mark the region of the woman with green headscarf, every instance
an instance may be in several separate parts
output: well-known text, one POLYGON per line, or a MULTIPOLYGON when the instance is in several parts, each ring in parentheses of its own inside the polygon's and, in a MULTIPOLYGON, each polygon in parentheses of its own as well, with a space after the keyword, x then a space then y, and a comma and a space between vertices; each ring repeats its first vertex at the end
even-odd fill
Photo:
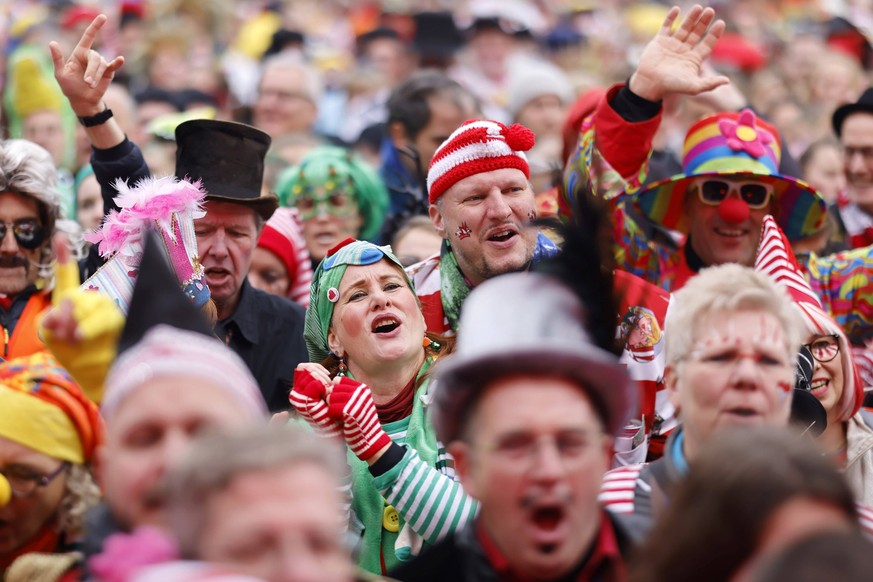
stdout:
POLYGON ((375 171, 357 155, 345 149, 333 146, 321 146, 310 151, 298 165, 287 169, 278 177, 276 188, 281 205, 295 207, 299 210, 303 226, 303 234, 314 265, 324 257, 327 251, 347 237, 376 241, 385 218, 388 206, 388 196, 386 188, 375 171))
POLYGON ((423 544, 429 544, 464 526, 476 514, 476 504, 454 479, 454 461, 437 439, 426 413, 428 386, 427 370, 436 359, 451 350, 445 339, 426 335, 424 318, 411 283, 402 266, 389 248, 349 239, 327 252, 314 274, 304 332, 311 362, 297 366, 290 401, 299 414, 322 435, 345 439, 352 474, 350 531, 360 536, 359 565, 379 575, 419 553, 423 544))

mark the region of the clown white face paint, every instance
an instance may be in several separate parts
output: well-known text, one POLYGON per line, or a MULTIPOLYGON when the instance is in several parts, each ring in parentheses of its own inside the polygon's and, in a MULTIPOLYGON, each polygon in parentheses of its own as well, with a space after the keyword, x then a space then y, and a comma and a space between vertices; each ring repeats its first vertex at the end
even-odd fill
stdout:
POLYGON ((793 360, 794 355, 787 345, 779 320, 771 314, 758 310, 712 313, 697 323, 694 330, 695 349, 683 360, 665 370, 665 380, 673 402, 679 409, 685 432, 685 452, 689 457, 717 430, 735 426, 758 425, 782 426, 787 423, 794 381, 793 360))

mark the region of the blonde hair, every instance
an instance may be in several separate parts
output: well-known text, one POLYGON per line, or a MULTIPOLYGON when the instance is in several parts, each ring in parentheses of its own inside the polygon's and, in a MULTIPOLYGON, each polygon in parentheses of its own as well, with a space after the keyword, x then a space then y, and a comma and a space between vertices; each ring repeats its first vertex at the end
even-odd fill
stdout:
POLYGON ((58 508, 58 520, 61 530, 66 534, 68 539, 76 539, 84 535, 85 525, 85 514, 101 500, 101 493, 91 472, 90 468, 84 465, 73 464, 68 472, 65 485, 65 491, 58 508))
POLYGON ((666 364, 674 365, 685 359, 694 348, 694 332, 697 324, 714 313, 747 311, 752 310, 766 312, 776 317, 784 332, 785 348, 791 362, 795 362, 805 334, 803 322, 790 297, 764 274, 739 264, 724 264, 703 269, 674 295, 665 325, 668 331, 665 335, 666 364))

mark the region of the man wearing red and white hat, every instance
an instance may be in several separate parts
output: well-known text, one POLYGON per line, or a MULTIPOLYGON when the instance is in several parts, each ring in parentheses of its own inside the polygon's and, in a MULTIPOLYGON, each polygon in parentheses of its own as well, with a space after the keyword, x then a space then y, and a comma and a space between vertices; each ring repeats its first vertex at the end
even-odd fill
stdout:
MULTIPOLYGON (((582 128, 578 145, 565 170, 565 188, 569 201, 588 186, 613 205, 616 265, 669 291, 677 291, 703 267, 728 263, 754 265, 764 217, 770 213, 789 240, 797 240, 815 233, 825 220, 825 203, 814 189, 804 182, 780 172, 782 145, 778 131, 751 111, 716 113, 695 123, 687 133, 683 150, 683 174, 649 184, 645 181, 654 137, 660 122, 664 98, 697 95, 729 83, 727 77, 706 75, 703 65, 724 30, 726 23, 716 18, 713 9, 694 6, 675 30, 680 8, 673 7, 656 37, 646 46, 628 83, 611 88, 582 128), (663 238, 652 237, 643 230, 647 222, 669 233, 663 238)), ((805 275, 827 309, 857 342, 873 335, 873 321, 863 291, 873 267, 873 256, 867 248, 836 255, 806 258, 805 275)))
POLYGON ((444 240, 440 255, 408 268, 419 296, 429 332, 456 333, 462 303, 473 287, 497 275, 527 270, 533 262, 556 255, 558 247, 529 224, 537 218, 534 194, 529 182, 530 172, 525 153, 536 143, 533 132, 518 123, 508 127, 499 122, 487 120, 469 120, 456 129, 437 150, 431 162, 427 179, 430 216, 437 231, 444 240))

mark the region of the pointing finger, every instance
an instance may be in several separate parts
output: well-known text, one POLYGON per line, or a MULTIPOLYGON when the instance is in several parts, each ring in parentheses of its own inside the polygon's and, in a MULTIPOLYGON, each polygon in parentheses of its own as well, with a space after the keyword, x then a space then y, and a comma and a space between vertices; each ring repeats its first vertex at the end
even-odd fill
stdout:
POLYGON ((90 51, 96 38, 98 32, 107 21, 106 15, 100 14, 92 21, 86 29, 73 52, 90 51))
POLYGON ((59 305, 66 292, 77 288, 80 284, 79 272, 77 263, 71 259, 67 240, 65 235, 58 234, 53 237, 52 244, 56 259, 55 274, 56 279, 53 300, 53 305, 59 305))

